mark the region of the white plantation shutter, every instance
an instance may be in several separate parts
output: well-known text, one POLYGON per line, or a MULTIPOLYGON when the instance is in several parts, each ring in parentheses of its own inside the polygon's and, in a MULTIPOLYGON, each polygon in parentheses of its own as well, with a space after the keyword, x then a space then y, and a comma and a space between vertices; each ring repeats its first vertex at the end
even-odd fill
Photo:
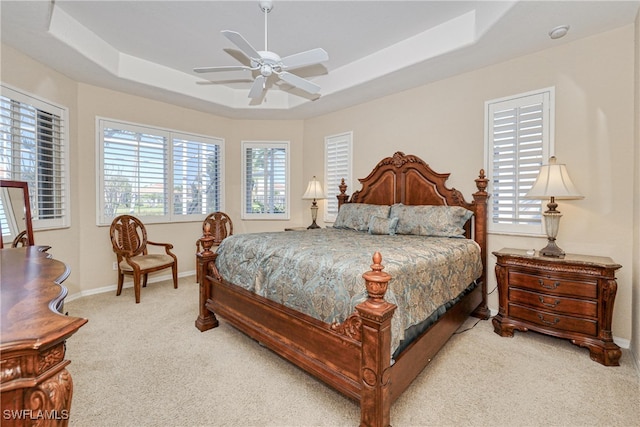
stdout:
POLYGON ((68 226, 68 190, 66 162, 67 120, 67 110, 63 108, 3 86, 0 98, 0 179, 26 181, 29 187, 33 229, 59 228, 68 226))
POLYGON ((123 214, 133 215, 148 223, 201 220, 206 214, 222 209, 223 191, 222 151, 223 141, 219 139, 193 135, 132 124, 99 119, 101 171, 99 182, 99 224, 108 224, 117 216, 123 214))
POLYGON ((290 215, 289 202, 289 142, 253 142, 243 141, 243 184, 244 192, 242 214, 242 219, 289 219, 290 215))
POLYGON ((535 181, 542 164, 549 156, 552 131, 551 109, 552 91, 546 90, 542 92, 520 95, 513 98, 487 102, 488 133, 488 166, 490 181, 490 219, 489 230, 499 232, 528 233, 537 233, 542 232, 541 210, 542 204, 540 200, 526 199, 524 197, 535 181))
POLYGON ((352 162, 352 132, 348 132, 342 134, 325 137, 325 181, 324 185, 325 193, 327 198, 324 204, 324 222, 334 222, 338 212, 338 201, 336 197, 340 192, 339 186, 343 178, 347 186, 347 193, 351 193, 355 190, 351 188, 352 162))
POLYGON ((173 160, 174 204, 173 211, 175 215, 207 214, 225 209, 221 206, 222 178, 222 140, 208 139, 185 135, 173 135, 173 160))
POLYGON ((147 217, 151 216, 168 217, 168 192, 165 171, 167 163, 166 143, 169 135, 134 125, 106 123, 102 129, 103 143, 103 189, 104 199, 103 214, 106 222, 121 214, 129 214, 139 217, 147 217))

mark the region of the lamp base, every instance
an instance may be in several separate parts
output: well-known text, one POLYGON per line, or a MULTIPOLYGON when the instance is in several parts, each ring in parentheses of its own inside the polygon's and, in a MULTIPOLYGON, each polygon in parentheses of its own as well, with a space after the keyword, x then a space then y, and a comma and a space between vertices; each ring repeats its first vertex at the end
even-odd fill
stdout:
POLYGON ((321 227, 317 225, 315 219, 311 225, 306 228, 309 229, 316 229, 321 228, 321 227))
POLYGON ((539 254, 543 256, 559 258, 565 258, 565 253, 562 249, 557 246, 555 242, 555 238, 549 238, 547 246, 540 250, 539 254))

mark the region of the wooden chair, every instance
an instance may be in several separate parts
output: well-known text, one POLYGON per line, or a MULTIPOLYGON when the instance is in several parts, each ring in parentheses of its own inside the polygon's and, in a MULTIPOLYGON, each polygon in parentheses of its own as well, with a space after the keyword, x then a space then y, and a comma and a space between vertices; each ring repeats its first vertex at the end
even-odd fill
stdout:
MULTIPOLYGON (((203 234, 207 224, 210 226, 208 231, 213 238, 213 250, 218 247, 224 238, 233 234, 233 224, 231 218, 225 213, 220 211, 209 214, 202 223, 203 234)), ((201 252, 202 248, 201 241, 199 238, 196 242, 196 253, 201 252)), ((200 278, 200 271, 196 262, 196 271, 197 281, 199 284, 200 278)))
POLYGON ((128 215, 121 215, 114 219, 110 228, 110 234, 113 250, 117 254, 118 278, 117 296, 121 294, 125 273, 133 276, 136 303, 140 303, 141 280, 142 278, 142 287, 146 287, 148 273, 168 268, 172 269, 174 288, 178 288, 177 273, 177 257, 169 250, 173 248, 173 244, 153 242, 147 239, 147 233, 143 224, 138 218, 128 215), (166 253, 148 253, 147 246, 162 246, 166 253))

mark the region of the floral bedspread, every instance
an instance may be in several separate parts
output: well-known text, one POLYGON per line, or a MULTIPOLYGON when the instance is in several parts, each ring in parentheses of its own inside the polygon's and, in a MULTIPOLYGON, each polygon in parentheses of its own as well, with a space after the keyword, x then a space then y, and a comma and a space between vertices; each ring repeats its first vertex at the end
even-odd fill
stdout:
POLYGON ((472 240, 460 238, 431 237, 408 235, 372 235, 361 231, 327 228, 317 230, 240 234, 227 237, 219 247, 216 265, 222 277, 230 282, 327 323, 344 321, 367 296, 362 274, 370 270, 373 252, 380 251, 384 270, 392 276, 385 299, 398 307, 392 320, 392 353, 403 339, 405 329, 424 320, 441 305, 457 296, 482 274, 480 247, 472 240))

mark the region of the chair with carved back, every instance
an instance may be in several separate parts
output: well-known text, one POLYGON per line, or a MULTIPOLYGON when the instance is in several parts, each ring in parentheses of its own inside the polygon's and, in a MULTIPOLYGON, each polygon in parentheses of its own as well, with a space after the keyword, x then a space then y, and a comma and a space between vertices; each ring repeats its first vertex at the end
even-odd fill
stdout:
MULTIPOLYGON (((214 250, 218 247, 224 238, 233 234, 233 224, 231 218, 224 212, 217 211, 208 215, 202 223, 203 234, 208 233, 213 239, 213 245, 214 250)), ((196 240, 196 253, 200 253, 203 248, 201 243, 201 239, 196 240)), ((197 282, 199 283, 200 279, 200 272, 196 263, 197 282)))
POLYGON ((172 269, 174 288, 178 288, 177 273, 177 258, 171 251, 173 244, 148 241, 145 225, 137 218, 129 215, 120 215, 113 220, 110 229, 110 234, 113 250, 117 255, 118 279, 117 296, 121 294, 125 274, 133 275, 134 289, 136 303, 140 303, 141 281, 142 287, 146 287, 148 275, 150 273, 168 268, 172 269), (149 253, 148 246, 155 246, 164 248, 164 253, 149 253))

